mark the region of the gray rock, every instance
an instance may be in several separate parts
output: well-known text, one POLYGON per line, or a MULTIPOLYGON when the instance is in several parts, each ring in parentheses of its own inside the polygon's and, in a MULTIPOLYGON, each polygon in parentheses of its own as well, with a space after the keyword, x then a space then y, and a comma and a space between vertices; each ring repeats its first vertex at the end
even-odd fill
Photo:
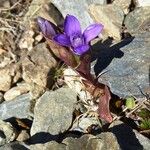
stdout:
POLYGON ((131 2, 131 0, 114 0, 113 3, 114 4, 118 6, 123 10, 125 14, 129 13, 129 9, 131 2))
POLYGON ((110 126, 110 131, 113 133, 117 140, 122 150, 123 149, 133 149, 144 150, 142 149, 146 150, 149 150, 150 148, 150 140, 142 135, 138 132, 132 129, 132 128, 120 121, 117 121, 113 122, 110 126))
POLYGON ((44 144, 35 144, 30 146, 30 150, 66 150, 66 146, 64 144, 60 144, 54 141, 50 141, 52 142, 48 142, 44 144))
POLYGON ((91 5, 89 8, 89 13, 90 13, 92 18, 97 22, 101 23, 105 26, 104 27, 102 34, 105 37, 109 36, 115 38, 113 39, 119 40, 121 39, 120 32, 121 34, 122 23, 124 19, 124 13, 122 9, 116 5, 112 4, 108 5, 91 5))
POLYGON ((107 133, 103 133, 96 136, 95 136, 88 134, 84 135, 81 137, 77 139, 75 138, 69 137, 63 140, 62 143, 64 143, 66 145, 66 149, 71 150, 119 150, 120 148, 116 138, 112 133, 108 132, 107 133))
POLYGON ((142 135, 137 132, 127 125, 126 125, 120 121, 116 121, 112 123, 109 128, 109 132, 103 132, 95 136, 90 134, 86 134, 80 137, 81 138, 68 137, 63 140, 62 143, 58 144, 58 143, 54 141, 48 142, 44 144, 39 144, 31 145, 30 148, 32 150, 36 150, 34 149, 40 150, 41 148, 44 150, 49 149, 54 150, 52 149, 65 150, 115 150, 128 149, 149 150, 150 143, 148 139, 142 135))
POLYGON ((63 3, 62 0, 51 0, 52 2, 58 9, 62 14, 64 18, 65 18, 67 14, 71 14, 76 16, 79 20, 83 29, 84 29, 89 25, 92 23, 93 23, 93 19, 90 16, 88 12, 88 6, 91 4, 106 4, 106 0, 81 0, 83 1, 75 0, 63 0, 63 3))
POLYGON ((89 135, 84 135, 80 138, 75 138, 69 137, 63 140, 60 144, 54 141, 48 142, 44 144, 39 144, 31 145, 30 148, 32 150, 42 150, 40 149, 45 150, 49 149, 52 150, 101 150, 103 145, 102 140, 97 138, 96 136, 91 135, 87 134, 89 135))
POLYGON ((2 121, 1 119, 0 121, 0 146, 5 145, 3 144, 9 143, 15 139, 16 135, 16 131, 15 130, 10 123, 2 121))
POLYGON ((142 146, 144 150, 149 150, 150 148, 150 140, 135 130, 133 130, 135 134, 135 135, 139 142, 142 146))
POLYGON ((41 43, 43 44, 39 44, 32 49, 28 54, 27 57, 22 60, 23 75, 23 79, 28 83, 34 83, 40 86, 44 87, 48 87, 52 84, 52 80, 51 82, 53 76, 51 75, 53 74, 52 71, 53 68, 56 67, 56 61, 50 52, 48 48, 47 48, 45 43, 41 43))
POLYGON ((149 86, 149 76, 150 54, 150 33, 144 33, 146 34, 136 35, 134 39, 132 38, 127 39, 109 48, 107 47, 102 47, 102 48, 95 56, 98 58, 96 62, 93 62, 92 68, 92 72, 93 72, 95 71, 96 75, 97 73, 108 71, 100 76, 99 81, 103 83, 108 85, 113 93, 119 96, 124 98, 127 96, 133 95, 137 97, 143 97, 142 92, 141 94, 140 87, 144 93, 148 92, 149 86))
POLYGON ((109 132, 105 132, 103 133, 102 133, 96 136, 97 138, 102 140, 103 145, 102 150, 111 150, 109 149, 114 150, 120 150, 120 145, 117 139, 113 133, 109 132))
POLYGON ((76 95, 71 89, 67 88, 61 88, 55 91, 48 91, 43 94, 38 100, 36 103, 34 111, 34 118, 33 123, 31 129, 31 134, 32 136, 37 133, 46 132, 52 135, 56 135, 65 131, 69 128, 72 122, 72 116, 74 103, 76 102, 76 95))
POLYGON ((109 132, 103 132, 95 136, 88 134, 84 135, 77 139, 70 137, 67 138, 62 141, 66 146, 66 149, 73 150, 77 150, 81 149, 88 150, 119 150, 121 149, 126 150, 131 149, 145 150, 149 150, 150 148, 150 140, 142 135, 136 131, 132 129, 132 128, 125 124, 120 121, 114 121, 109 128, 109 132))
POLYGON ((11 142, 13 143, 6 144, 0 147, 0 150, 29 150, 25 144, 21 142, 11 142))
POLYGON ((10 101, 6 101, 1 104, 0 107, 0 119, 5 120, 13 117, 20 118, 30 118, 31 115, 32 117, 31 106, 31 102, 32 100, 30 94, 24 94, 20 96, 19 96, 14 99, 10 101))
POLYGON ((150 24, 150 6, 146 6, 148 7, 143 7, 137 8, 133 11, 128 14, 125 19, 125 23, 124 21, 126 28, 127 26, 127 31, 133 35, 137 34, 138 33, 145 32, 149 32, 150 30, 149 26, 150 24))
MULTIPOLYGON (((91 143, 90 141, 95 138, 96 138, 95 136, 88 134, 84 135, 82 137, 78 138, 69 137, 63 140, 62 143, 64 143, 66 146, 68 150, 80 150, 78 149, 82 150, 84 148, 86 150, 87 150, 87 146, 88 145, 89 145, 89 149, 88 150, 99 150, 95 148, 97 147, 97 143, 95 142, 93 142, 95 146, 93 147, 96 149, 92 149, 90 148, 94 145, 90 145, 91 143)), ((99 140, 98 147, 100 149, 102 148, 102 144, 103 145, 101 140, 99 140)))

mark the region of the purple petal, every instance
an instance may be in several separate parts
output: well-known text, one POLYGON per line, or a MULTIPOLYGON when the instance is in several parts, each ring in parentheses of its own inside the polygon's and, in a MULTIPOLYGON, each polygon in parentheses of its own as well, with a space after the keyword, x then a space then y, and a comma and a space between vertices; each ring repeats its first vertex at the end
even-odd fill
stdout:
POLYGON ((88 45, 89 42, 100 34, 104 26, 101 24, 93 24, 91 25, 85 29, 84 34, 83 32, 84 39, 85 37, 85 41, 88 45))
POLYGON ((77 18, 71 15, 67 15, 64 22, 64 31, 68 36, 77 35, 81 35, 81 29, 80 24, 77 18))
POLYGON ((41 17, 38 17, 37 21, 40 28, 43 34, 47 37, 52 37, 56 35, 56 33, 51 23, 47 20, 41 17))
POLYGON ((73 52, 78 55, 81 55, 88 51, 90 47, 89 45, 83 45, 78 47, 77 47, 73 49, 73 52))
POLYGON ((84 44, 84 37, 81 36, 83 35, 79 36, 70 36, 70 39, 72 47, 76 47, 80 46, 84 44))
POLYGON ((53 39, 54 41, 63 46, 71 46, 70 40, 69 40, 68 36, 67 36, 63 34, 60 34, 56 35, 53 39))

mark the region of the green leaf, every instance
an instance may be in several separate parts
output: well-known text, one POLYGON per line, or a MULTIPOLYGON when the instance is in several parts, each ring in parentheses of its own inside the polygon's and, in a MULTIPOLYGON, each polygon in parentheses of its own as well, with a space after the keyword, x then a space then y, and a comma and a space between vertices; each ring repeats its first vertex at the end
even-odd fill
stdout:
POLYGON ((135 99, 133 97, 129 97, 126 99, 126 103, 125 104, 128 109, 133 109, 135 106, 135 99))
POLYGON ((146 119, 142 120, 141 125, 140 123, 140 128, 146 130, 150 129, 150 119, 146 119))
POLYGON ((138 112, 138 114, 142 119, 146 118, 150 118, 150 111, 145 108, 143 108, 143 110, 142 108, 140 112, 138 112))

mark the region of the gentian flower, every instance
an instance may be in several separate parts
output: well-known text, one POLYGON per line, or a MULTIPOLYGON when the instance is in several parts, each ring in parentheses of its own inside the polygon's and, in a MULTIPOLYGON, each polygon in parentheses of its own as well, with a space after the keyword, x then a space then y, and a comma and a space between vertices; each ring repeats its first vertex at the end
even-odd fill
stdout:
POLYGON ((81 55, 88 51, 90 47, 89 44, 91 40, 92 40, 99 35, 103 28, 103 25, 101 24, 95 23, 97 24, 92 24, 83 31, 85 32, 82 33, 79 21, 78 20, 75 16, 69 15, 67 15, 64 22, 64 32, 63 34, 59 34, 54 37, 54 40, 58 43, 63 46, 71 47, 71 48, 75 54, 80 55, 81 55))
POLYGON ((85 32, 82 33, 79 21, 78 20, 75 16, 69 15, 67 15, 64 22, 64 33, 62 34, 57 34, 55 29, 54 29, 56 26, 47 20, 41 17, 38 18, 38 23, 45 37, 52 39, 57 43, 63 46, 65 46, 70 47, 73 52, 78 55, 81 55, 88 51, 90 47, 89 45, 91 40, 92 40, 100 34, 103 28, 103 25, 101 24, 95 23, 97 24, 92 24, 83 31, 85 32))
POLYGON ((37 21, 40 28, 42 32, 45 37, 50 38, 54 37, 56 34, 56 32, 54 28, 55 28, 55 25, 53 24, 49 21, 41 17, 38 17, 37 21))
POLYGON ((111 98, 110 92, 107 86, 104 85, 98 82, 97 78, 96 78, 91 74, 90 69, 90 65, 91 63, 90 58, 90 53, 86 53, 89 49, 90 47, 90 41, 92 40, 99 35, 103 28, 103 24, 93 24, 86 28, 82 34, 80 24, 77 18, 71 15, 67 15, 64 22, 64 30, 63 34, 59 34, 62 33, 59 28, 49 21, 41 17, 38 17, 38 24, 50 47, 54 54, 63 61, 64 61, 64 63, 73 68, 85 79, 81 81, 85 84, 85 89, 94 97, 98 97, 99 95, 99 116, 109 122, 112 122, 112 117, 110 113, 109 106, 109 102, 111 98), (81 56, 82 57, 76 57, 74 54, 81 56), (71 48, 71 52, 67 47, 71 48), (87 54, 83 55, 85 53, 87 54))

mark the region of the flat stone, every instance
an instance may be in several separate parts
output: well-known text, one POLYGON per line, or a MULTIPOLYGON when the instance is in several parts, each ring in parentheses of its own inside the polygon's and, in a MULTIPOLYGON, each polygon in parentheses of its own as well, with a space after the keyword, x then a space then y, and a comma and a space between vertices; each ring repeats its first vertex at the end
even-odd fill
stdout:
POLYGON ((4 98, 6 101, 12 100, 18 96, 26 93, 29 92, 30 88, 29 84, 25 83, 21 83, 23 84, 18 84, 18 86, 12 88, 6 92, 5 91, 4 98))
MULTIPOLYGON (((93 150, 93 149, 90 148, 94 145, 90 145, 88 144, 90 143, 89 141, 94 138, 95 138, 95 136, 88 134, 85 135, 81 136, 83 137, 77 138, 69 137, 65 138, 62 142, 63 143, 66 145, 67 149, 79 150, 80 149, 85 148, 83 149, 87 150, 87 144, 88 145, 89 145, 89 148, 88 150, 91 149, 89 150, 93 150)), ((100 139, 99 141, 99 147, 97 148, 101 149, 103 144, 102 145, 102 141, 100 139)), ((97 143, 95 142, 94 141, 95 146, 94 147, 95 149, 94 150, 98 150, 95 148, 97 147, 97 143)))
POLYGON ((110 150, 108 149, 116 150, 120 150, 120 145, 117 139, 113 133, 109 132, 104 132, 96 136, 98 139, 97 141, 101 139, 103 144, 102 150, 110 150))
POLYGON ((5 120, 13 117, 20 118, 26 118, 30 119, 31 118, 29 117, 33 115, 31 111, 31 102, 32 100, 30 94, 24 94, 20 96, 19 96, 14 99, 10 101, 6 101, 1 104, 0 107, 0 119, 5 120))
POLYGON ((15 130, 10 123, 2 121, 1 119, 0 121, 0 146, 2 146, 3 145, 11 142, 15 139, 16 135, 16 131, 15 130))
POLYGON ((52 135, 56 135, 65 131, 69 128, 72 122, 72 115, 74 108, 74 104, 76 101, 76 96, 77 96, 71 89, 67 88, 63 87, 65 88, 61 88, 55 91, 48 91, 43 94, 37 101, 34 110, 34 118, 33 123, 31 129, 31 134, 32 136, 37 134, 45 132, 50 134, 52 135))
POLYGON ((120 40, 121 38, 121 30, 124 17, 124 13, 122 9, 116 5, 112 4, 108 5, 91 5, 89 8, 89 12, 91 15, 91 16, 96 22, 101 23, 105 26, 104 27, 102 34, 105 37, 109 36, 115 38, 113 39, 120 40))
POLYGON ((55 68, 57 63, 56 61, 50 52, 48 48, 47 48, 45 43, 41 43, 43 44, 39 44, 32 49, 28 54, 22 61, 23 74, 22 76, 24 80, 28 83, 34 83, 40 86, 45 87, 49 87, 53 82, 51 81, 53 76, 51 71, 55 68))
POLYGON ((96 136, 95 136, 88 134, 84 135, 77 139, 78 138, 75 138, 69 137, 63 140, 62 143, 64 143, 66 145, 66 149, 73 150, 85 149, 86 150, 111 150, 109 149, 116 150, 120 150, 120 147, 115 136, 111 133, 110 132, 106 132, 106 133, 99 134, 96 136))
POLYGON ((106 0, 81 0, 83 1, 75 0, 63 0, 63 3, 62 0, 51 0, 52 2, 57 8, 61 13, 63 16, 65 18, 67 14, 73 15, 77 17, 79 20, 81 24, 81 27, 84 29, 92 23, 93 23, 93 19, 90 16, 88 12, 88 6, 91 4, 106 4, 106 0))
POLYGON ((92 68, 92 72, 98 75, 101 72, 106 72, 100 76, 99 81, 109 86, 111 91, 115 94, 119 96, 124 98, 127 96, 131 96, 133 95, 137 97, 143 97, 142 93, 140 92, 140 88, 144 93, 148 93, 150 92, 149 87, 149 76, 150 54, 150 33, 146 33, 144 34, 136 35, 134 39, 133 38, 129 38, 109 48, 108 47, 104 47, 101 49, 95 54, 95 57, 98 59, 94 62, 93 63, 92 68))
POLYGON ((146 6, 148 7, 143 7, 137 8, 133 11, 128 14, 125 19, 125 22, 124 23, 127 28, 127 30, 130 34, 134 35, 138 33, 145 32, 150 32, 150 27, 149 29, 150 21, 150 6, 146 6))
POLYGON ((113 3, 114 4, 118 6, 123 10, 125 14, 128 14, 129 13, 129 9, 131 2, 131 0, 114 0, 113 3))

